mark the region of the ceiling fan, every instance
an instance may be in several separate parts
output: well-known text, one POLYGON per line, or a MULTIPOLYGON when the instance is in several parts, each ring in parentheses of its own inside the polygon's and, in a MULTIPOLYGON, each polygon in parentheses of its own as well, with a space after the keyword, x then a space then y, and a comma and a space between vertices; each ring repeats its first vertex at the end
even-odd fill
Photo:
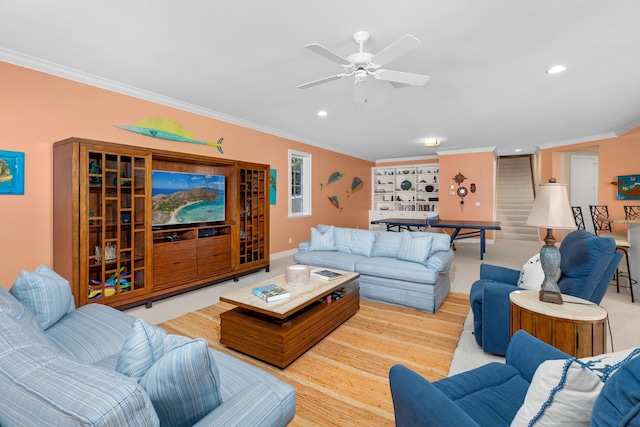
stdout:
POLYGON ((372 76, 376 79, 388 81, 396 88, 410 86, 422 86, 428 82, 429 76, 404 72, 382 69, 382 66, 418 46, 421 42, 414 36, 407 34, 382 50, 375 55, 364 51, 364 45, 371 35, 365 31, 357 31, 352 38, 360 45, 359 52, 352 54, 345 58, 326 48, 316 43, 305 45, 306 48, 324 57, 341 65, 345 72, 313 81, 297 86, 300 90, 346 77, 354 76, 356 88, 355 94, 356 102, 366 102, 366 83, 368 76, 372 76))

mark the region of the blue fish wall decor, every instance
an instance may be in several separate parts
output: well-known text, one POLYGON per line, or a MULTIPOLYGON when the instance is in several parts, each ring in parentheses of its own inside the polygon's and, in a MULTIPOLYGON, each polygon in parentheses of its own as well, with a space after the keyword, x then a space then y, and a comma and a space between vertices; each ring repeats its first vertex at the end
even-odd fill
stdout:
POLYGON ((350 190, 346 190, 347 194, 347 199, 352 194, 362 189, 363 185, 363 181, 358 177, 354 177, 351 184, 351 188, 350 190))
POLYGON ((326 186, 333 183, 337 181, 343 177, 343 174, 339 172, 334 172, 329 178, 327 183, 326 184, 322 183, 320 183, 320 186, 321 190, 326 186))

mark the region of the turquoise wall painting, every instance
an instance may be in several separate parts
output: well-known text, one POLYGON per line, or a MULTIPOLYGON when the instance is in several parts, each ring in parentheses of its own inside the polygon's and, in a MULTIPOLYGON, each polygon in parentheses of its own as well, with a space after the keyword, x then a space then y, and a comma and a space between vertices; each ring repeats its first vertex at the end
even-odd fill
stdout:
POLYGON ((0 150, 0 194, 13 195, 24 195, 24 152, 17 152, 0 150))
POLYGON ((617 177, 617 181, 612 184, 617 185, 617 200, 640 200, 640 174, 635 175, 625 175, 617 177))
POLYGON ((216 143, 209 142, 193 139, 193 135, 173 119, 157 117, 150 117, 140 121, 133 126, 116 125, 118 128, 155 138, 180 142, 185 142, 216 147, 223 154, 222 143, 224 138, 220 138, 216 143))
POLYGON ((276 200, 277 192, 276 194, 277 178, 277 170, 273 169, 270 169, 269 189, 270 205, 274 205, 276 204, 276 200))

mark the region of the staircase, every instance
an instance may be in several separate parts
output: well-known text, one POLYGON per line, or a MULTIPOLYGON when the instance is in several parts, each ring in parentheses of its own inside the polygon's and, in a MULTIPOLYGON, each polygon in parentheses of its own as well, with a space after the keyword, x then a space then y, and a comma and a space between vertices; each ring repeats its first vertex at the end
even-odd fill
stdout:
POLYGON ((537 228, 524 226, 533 205, 534 196, 531 165, 529 156, 510 156, 498 158, 497 188, 497 220, 501 222, 501 231, 496 232, 496 238, 503 240, 539 241, 539 234, 537 228))

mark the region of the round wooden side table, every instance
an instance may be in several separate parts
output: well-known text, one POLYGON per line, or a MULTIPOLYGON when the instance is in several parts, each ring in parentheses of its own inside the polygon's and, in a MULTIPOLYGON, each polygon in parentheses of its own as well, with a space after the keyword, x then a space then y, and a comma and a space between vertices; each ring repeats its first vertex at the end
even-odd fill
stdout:
POLYGON ((572 356, 580 358, 602 354, 606 352, 606 325, 607 313, 605 309, 587 300, 562 294, 564 304, 555 304, 540 301, 537 290, 518 290, 510 294, 511 317, 510 328, 511 335, 520 329, 557 348, 572 356))

